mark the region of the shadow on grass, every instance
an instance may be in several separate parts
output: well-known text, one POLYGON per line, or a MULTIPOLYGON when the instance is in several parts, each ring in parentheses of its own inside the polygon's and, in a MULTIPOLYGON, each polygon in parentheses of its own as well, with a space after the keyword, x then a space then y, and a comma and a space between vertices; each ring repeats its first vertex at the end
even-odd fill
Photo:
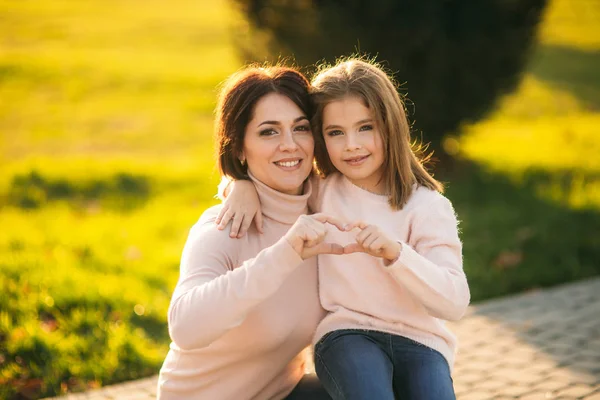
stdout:
POLYGON ((74 182, 64 179, 54 179, 46 177, 35 170, 27 174, 15 176, 2 203, 18 207, 22 209, 34 209, 42 207, 49 202, 58 201, 67 201, 75 205, 88 205, 94 202, 101 202, 103 207, 120 210, 129 210, 141 206, 148 200, 151 190, 151 185, 148 177, 126 173, 119 173, 104 179, 94 179, 82 182, 74 182))
POLYGON ((535 76, 554 85, 559 88, 569 91, 585 104, 596 110, 600 109, 600 51, 587 51, 567 47, 546 45, 538 48, 535 55, 532 59, 529 69, 535 76))
MULTIPOLYGON (((575 175, 572 171, 554 173, 538 170, 528 171, 516 181, 506 176, 487 172, 470 163, 461 163, 450 176, 441 178, 450 182, 447 194, 454 204, 461 223, 462 238, 464 245, 465 270, 469 279, 473 302, 527 290, 559 284, 600 274, 600 209, 575 210, 560 203, 542 198, 538 191, 540 187, 551 185, 555 188, 561 186, 563 191, 568 192, 575 175)), ((600 174, 584 176, 588 182, 600 180, 600 174)))
MULTIPOLYGON (((600 291, 600 209, 575 210, 556 200, 551 201, 538 194, 541 186, 553 185, 567 191, 577 173, 570 171, 551 172, 539 170, 528 171, 518 178, 488 172, 469 162, 460 162, 441 179, 449 182, 447 194, 454 204, 461 223, 461 235, 464 246, 464 264, 475 306, 474 314, 450 326, 459 335, 460 347, 455 382, 470 387, 469 374, 481 374, 481 365, 488 365, 490 373, 485 380, 503 382, 503 388, 494 393, 506 394, 535 378, 542 397, 547 392, 557 394, 561 384, 586 384, 600 377, 600 359, 595 358, 600 351, 600 343, 596 339, 600 330, 600 321, 597 317, 600 291), (579 280, 585 280, 575 285, 560 285, 579 280), (482 302, 500 296, 509 297, 482 302)), ((584 177, 588 182, 600 180, 600 173, 588 174, 584 177)), ((473 390, 484 381, 473 383, 473 390)))

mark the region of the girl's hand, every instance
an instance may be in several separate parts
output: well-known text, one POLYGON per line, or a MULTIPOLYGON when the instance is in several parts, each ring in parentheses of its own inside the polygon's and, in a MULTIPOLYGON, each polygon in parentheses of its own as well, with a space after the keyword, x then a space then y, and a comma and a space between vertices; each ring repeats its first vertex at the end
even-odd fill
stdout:
POLYGON ((298 219, 286 234, 285 238, 300 256, 304 260, 319 254, 344 254, 344 248, 339 244, 323 242, 327 232, 326 223, 336 226, 340 231, 344 231, 344 224, 335 218, 321 214, 314 214, 312 215, 301 215, 298 219))
POLYGON ((371 225, 361 222, 349 224, 345 227, 346 232, 354 229, 361 229, 356 238, 356 243, 345 246, 344 251, 345 254, 359 252, 363 252, 373 256, 383 258, 386 265, 390 264, 398 258, 402 249, 402 245, 398 242, 390 238, 375 225, 371 225))
POLYGON ((260 208, 260 203, 257 192, 252 182, 247 180, 239 180, 228 184, 232 188, 224 202, 222 208, 215 221, 219 230, 224 230, 230 220, 233 220, 230 232, 230 237, 235 238, 240 238, 244 236, 254 219, 257 230, 263 234, 262 225, 262 214, 260 208))

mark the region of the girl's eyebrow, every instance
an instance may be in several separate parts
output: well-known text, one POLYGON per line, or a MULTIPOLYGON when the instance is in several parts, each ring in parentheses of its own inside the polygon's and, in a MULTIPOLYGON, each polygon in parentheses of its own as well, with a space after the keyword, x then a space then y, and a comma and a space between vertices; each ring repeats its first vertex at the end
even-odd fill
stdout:
MULTIPOLYGON (((268 125, 281 125, 281 122, 279 121, 271 120, 267 120, 262 122, 257 126, 268 125)), ((302 120, 307 120, 309 119, 305 116, 301 116, 293 120, 293 123, 296 123, 302 120)))
MULTIPOLYGON (((355 123, 354 125, 360 125, 365 123, 369 123, 373 122, 372 118, 366 118, 355 123)), ((342 129, 342 127, 338 125, 333 125, 333 124, 325 127, 324 130, 327 130, 335 128, 338 129, 342 129)))
POLYGON ((337 129, 341 129, 342 127, 338 125, 328 125, 328 126, 323 129, 326 130, 327 130, 335 128, 337 129))
POLYGON ((361 124, 373 122, 372 118, 368 118, 361 120, 355 123, 355 125, 361 125, 361 124))

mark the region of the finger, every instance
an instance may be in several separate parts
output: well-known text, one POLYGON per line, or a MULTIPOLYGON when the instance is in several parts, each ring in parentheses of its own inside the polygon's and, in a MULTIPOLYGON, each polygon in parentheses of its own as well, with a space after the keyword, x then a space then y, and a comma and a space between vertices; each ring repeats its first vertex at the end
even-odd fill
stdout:
POLYGON ((369 225, 361 221, 356 222, 350 223, 345 226, 345 230, 348 231, 350 231, 354 229, 359 229, 363 230, 367 228, 369 225))
POLYGON ((245 216, 247 217, 244 217, 242 224, 241 224, 239 232, 237 236, 239 238, 243 237, 247 232, 249 228, 252 223, 252 219, 253 218, 245 216))
POLYGON ((254 221, 258 231, 262 234, 263 233, 263 221, 262 212, 259 210, 256 215, 254 221))
POLYGON ((345 229, 346 224, 345 224, 339 219, 328 215, 322 214, 314 214, 312 217, 313 219, 318 221, 322 223, 328 223, 337 227, 339 230, 344 231, 345 229))
POLYGON ((380 237, 375 238, 375 240, 368 245, 369 250, 374 253, 377 254, 382 252, 385 245, 386 245, 387 241, 386 239, 380 236, 380 237))
POLYGON ((308 227, 305 234, 305 247, 313 247, 317 245, 321 242, 322 242, 324 236, 318 232, 308 227))
POLYGON ((352 243, 350 244, 345 246, 344 249, 344 254, 348 254, 360 252, 365 252, 365 250, 360 244, 356 243, 352 243))
POLYGON ((320 222, 320 221, 310 218, 305 221, 307 227, 313 230, 319 234, 320 235, 324 236, 327 232, 324 223, 320 222))
POLYGON ((377 233, 372 233, 366 238, 365 239, 362 244, 365 249, 373 250, 373 245, 380 237, 380 235, 375 234, 377 233))
POLYGON ((229 209, 229 205, 226 204, 225 203, 219 212, 215 221, 216 224, 219 225, 219 229, 223 229, 221 228, 220 227, 220 223, 224 215, 229 209))
POLYGON ((372 226, 368 226, 367 228, 358 233, 356 237, 356 241, 364 246, 364 243, 367 238, 371 235, 373 234, 373 230, 374 230, 372 226))
POLYGON ((218 228, 219 230, 223 230, 234 216, 234 214, 232 210, 230 209, 228 209, 223 216, 220 223, 219 222, 218 228))
POLYGON ((237 237, 239 231, 244 219, 244 214, 242 213, 236 213, 236 215, 234 216, 232 224, 230 233, 230 237, 237 237))
POLYGON ((341 245, 334 243, 328 243, 325 242, 321 243, 314 249, 316 253, 314 254, 335 254, 339 255, 344 254, 344 249, 341 245))

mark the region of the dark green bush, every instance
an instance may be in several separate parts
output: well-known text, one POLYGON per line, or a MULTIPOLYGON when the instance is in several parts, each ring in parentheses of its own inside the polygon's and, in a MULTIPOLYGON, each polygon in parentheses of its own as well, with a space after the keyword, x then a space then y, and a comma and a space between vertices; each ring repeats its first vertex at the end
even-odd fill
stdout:
POLYGON ((435 146, 444 134, 455 130, 461 122, 479 119, 489 110, 499 95, 514 89, 533 43, 546 0, 348 0, 235 0, 247 16, 250 24, 249 34, 238 42, 246 61, 290 56, 301 66, 307 66, 322 60, 332 62, 338 57, 356 52, 376 56, 378 61, 385 61, 400 83, 405 83, 402 89, 411 101, 407 105, 416 129, 435 146))

